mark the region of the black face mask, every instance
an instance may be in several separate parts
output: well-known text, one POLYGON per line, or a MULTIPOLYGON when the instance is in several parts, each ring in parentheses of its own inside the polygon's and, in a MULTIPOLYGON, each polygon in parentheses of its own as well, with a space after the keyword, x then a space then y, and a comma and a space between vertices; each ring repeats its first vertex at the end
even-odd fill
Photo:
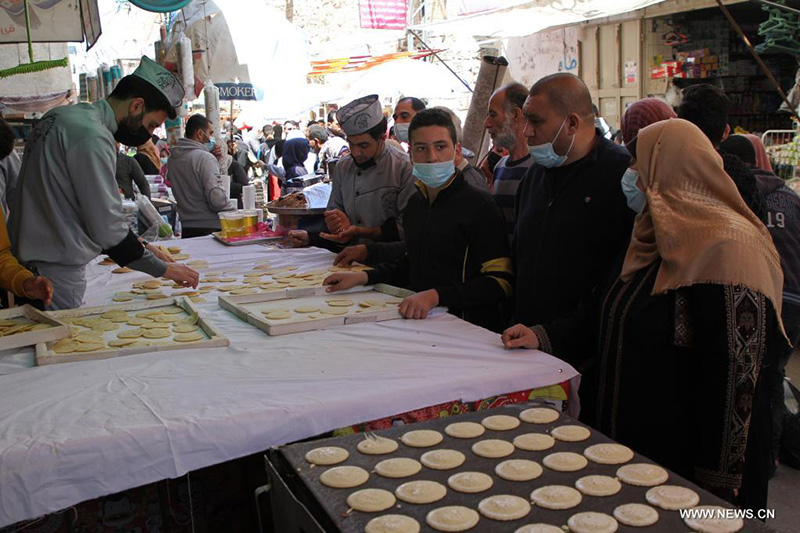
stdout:
POLYGON ((118 128, 114 135, 114 139, 121 144, 126 146, 135 147, 141 146, 151 138, 151 134, 147 130, 142 124, 144 111, 137 116, 128 116, 122 123, 118 123, 118 128))
POLYGON ((384 148, 383 143, 376 151, 374 156, 368 160, 362 163, 360 163, 353 159, 353 162, 358 169, 363 170, 370 168, 376 165, 376 157, 381 153, 384 148))

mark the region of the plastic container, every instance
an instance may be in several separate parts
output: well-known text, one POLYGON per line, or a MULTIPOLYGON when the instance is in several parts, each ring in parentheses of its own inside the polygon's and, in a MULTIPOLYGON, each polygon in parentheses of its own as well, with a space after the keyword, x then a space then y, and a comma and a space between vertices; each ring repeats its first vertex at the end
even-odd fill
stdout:
POLYGON ((246 209, 240 211, 244 218, 244 227, 246 235, 251 235, 258 232, 258 214, 257 210, 253 209, 246 209))
POLYGON ((240 238, 246 236, 245 224, 245 218, 243 213, 236 211, 227 211, 218 213, 224 239, 225 238, 240 238))

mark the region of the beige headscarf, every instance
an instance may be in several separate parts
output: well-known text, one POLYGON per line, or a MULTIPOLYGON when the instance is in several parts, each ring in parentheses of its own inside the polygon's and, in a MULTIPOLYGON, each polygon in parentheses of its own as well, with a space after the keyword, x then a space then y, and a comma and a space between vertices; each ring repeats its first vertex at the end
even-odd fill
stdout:
POLYGON ((783 277, 779 257, 765 226, 746 205, 731 178, 724 172, 722 160, 702 131, 690 122, 677 118, 650 125, 639 132, 636 150, 636 163, 639 173, 639 182, 646 194, 648 202, 644 212, 636 217, 632 238, 624 263, 621 276, 625 282, 636 272, 650 265, 660 257, 662 261, 655 282, 652 294, 660 294, 672 289, 699 284, 741 285, 764 294, 772 303, 780 320, 783 277))
POLYGON ((148 141, 142 145, 137 148, 137 153, 145 155, 149 159, 153 162, 154 166, 160 171, 161 167, 161 163, 159 155, 154 144, 150 138, 148 141))

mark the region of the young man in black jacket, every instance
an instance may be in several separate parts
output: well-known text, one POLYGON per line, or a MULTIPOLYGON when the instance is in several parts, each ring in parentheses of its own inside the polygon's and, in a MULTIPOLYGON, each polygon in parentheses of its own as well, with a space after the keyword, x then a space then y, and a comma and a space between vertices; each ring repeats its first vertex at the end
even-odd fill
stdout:
POLYGON ((432 308, 440 305, 448 307, 449 312, 474 324, 499 332, 504 326, 503 305, 511 294, 513 278, 511 262, 502 214, 488 191, 480 191, 466 183, 453 163, 458 146, 454 125, 449 115, 441 109, 428 109, 416 114, 409 127, 410 150, 417 190, 408 201, 403 217, 403 225, 406 253, 397 260, 379 265, 369 272, 334 274, 325 280, 329 292, 343 290, 359 285, 382 283, 408 287, 418 293, 401 302, 400 313, 406 318, 425 319, 432 308))

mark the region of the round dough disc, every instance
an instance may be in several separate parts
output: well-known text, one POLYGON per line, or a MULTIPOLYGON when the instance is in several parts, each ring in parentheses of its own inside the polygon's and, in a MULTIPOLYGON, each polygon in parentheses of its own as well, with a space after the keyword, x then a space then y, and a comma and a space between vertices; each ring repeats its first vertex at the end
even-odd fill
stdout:
POLYGON ((649 489, 646 494, 646 499, 648 503, 666 510, 676 510, 687 509, 697 506, 700 500, 699 495, 693 490, 683 487, 671 485, 663 485, 649 489))
POLYGON ((571 452, 556 452, 545 457, 543 461, 544 465, 552 470, 563 472, 573 472, 578 471, 584 468, 588 465, 588 460, 581 455, 571 452))
POLYGON ((549 435, 533 433, 516 436, 513 441, 514 446, 522 450, 531 451, 542 451, 552 448, 555 444, 555 439, 549 435))
POLYGON ((360 467, 349 466, 333 467, 325 472, 319 477, 322 484, 332 488, 352 488, 363 484, 368 480, 369 476, 368 472, 360 467))
POLYGON ((401 442, 408 446, 420 448, 435 446, 443 441, 443 436, 438 431, 430 430, 416 430, 405 433, 401 438, 401 442))
POLYGON ((123 311, 117 310, 112 310, 101 314, 100 317, 101 318, 105 319, 110 320, 114 318, 125 317, 127 318, 127 313, 123 311))
POLYGON ((618 506, 613 513, 618 522, 631 527, 645 527, 653 525, 658 521, 659 517, 658 511, 652 507, 647 505, 636 503, 631 503, 618 506))
POLYGON ((395 496, 391 492, 381 489, 368 488, 353 493, 348 496, 347 501, 348 506, 354 510, 364 512, 378 512, 386 510, 390 508, 395 504, 396 500, 395 496))
POLYGON ((117 348, 128 346, 137 342, 136 339, 116 339, 108 342, 108 346, 112 347, 117 348))
POLYGON ((547 524, 539 523, 524 526, 516 530, 514 533, 564 533, 562 529, 556 526, 551 525, 547 524))
POLYGON ((448 470, 457 468, 463 464, 466 460, 465 455, 458 451, 445 449, 441 449, 424 453, 420 459, 422 464, 431 469, 436 470, 448 470))
POLYGON ((555 439, 566 442, 577 442, 586 440, 590 437, 591 433, 587 428, 575 425, 567 425, 558 427, 552 430, 551 434, 555 439))
POLYGON ((140 329, 131 329, 129 330, 125 330, 118 333, 117 336, 120 339, 135 339, 140 337, 144 334, 144 330, 140 329))
POLYGON ((153 321, 148 318, 141 318, 135 317, 127 320, 128 325, 135 326, 140 326, 146 324, 150 324, 154 323, 153 321))
POLYGON ((149 329, 144 332, 143 337, 150 339, 157 339, 170 337, 171 335, 170 331, 166 329, 149 329))
POLYGON ((660 485, 664 483, 668 480, 669 476, 668 472, 663 468, 657 465, 642 463, 636 463, 623 466, 617 470, 616 475, 620 480, 630 485, 646 487, 652 487, 660 485))
POLYGON ((500 478, 511 481, 529 481, 540 477, 543 471, 542 466, 535 462, 525 459, 514 459, 505 461, 498 464, 495 469, 495 472, 500 478))
POLYGON ((588 447, 584 452, 585 457, 594 462, 600 464, 616 465, 626 463, 633 459, 634 453, 630 448, 616 443, 603 443, 588 447))
POLYGON ((99 336, 95 335, 87 334, 81 334, 74 338, 77 342, 87 344, 99 344, 104 342, 103 338, 99 336))
POLYGON ((335 315, 333 316, 343 315, 348 313, 348 309, 341 307, 328 307, 320 310, 321 313, 327 315, 335 315))
POLYGON ((445 433, 452 437, 462 439, 467 439, 479 437, 485 433, 485 429, 483 425, 472 422, 459 422, 450 424, 445 429, 445 433))
POLYGON ((501 521, 510 521, 520 519, 528 515, 531 510, 531 506, 529 502, 524 499, 517 496, 509 495, 495 495, 484 499, 479 503, 478 508, 481 514, 491 519, 501 521))
POLYGON ((173 340, 177 342, 189 342, 200 341, 204 339, 204 335, 198 331, 197 332, 185 333, 179 333, 174 336, 173 340))
POLYGON ((618 480, 610 476, 598 475, 591 475, 580 478, 576 481, 575 486, 579 491, 586 495, 598 497, 603 497, 615 495, 621 490, 622 486, 618 480))
POLYGON ((198 327, 193 325, 183 324, 174 325, 172 329, 174 333, 191 333, 197 331, 198 327))
POLYGON ((168 307, 164 308, 160 309, 161 314, 168 315, 174 315, 183 313, 185 311, 181 308, 179 307, 168 307))
POLYGON ((520 413, 520 419, 528 423, 539 424, 549 424, 559 419, 560 415, 556 410, 548 408, 531 408, 520 413))
POLYGON ((291 313, 287 311, 264 311, 263 313, 267 319, 272 320, 285 320, 291 318, 291 313))
POLYGON ((64 354, 71 353, 75 352, 80 344, 76 341, 69 339, 63 339, 56 342, 51 348, 52 351, 57 354, 64 354))
POLYGON ((515 429, 520 426, 520 421, 518 418, 506 415, 494 415, 484 418, 481 422, 482 425, 488 429, 498 431, 506 431, 515 429))
POLYGON ((354 305, 354 301, 347 299, 342 299, 340 300, 330 300, 326 301, 327 305, 331 307, 350 307, 354 305))
POLYGON ((365 528, 365 533, 419 533, 421 528, 420 524, 414 519, 409 516, 390 514, 375 518, 368 522, 365 528))
POLYGON ((294 309, 295 312, 305 314, 318 312, 320 307, 316 306, 301 306, 294 309))
POLYGON ((105 347, 105 343, 82 343, 74 350, 77 352, 90 352, 99 350, 105 347))
POLYGON ((613 533, 617 531, 618 527, 618 523, 613 517, 603 513, 593 512, 584 512, 573 515, 569 518, 568 523, 569 528, 572 533, 613 533))
POLYGON ((444 498, 447 492, 446 487, 438 482, 421 480, 423 481, 413 481, 402 484, 395 490, 395 494, 398 499, 408 503, 417 504, 431 504, 444 498))
MULTIPOLYGON (((744 526, 743 520, 739 517, 726 518, 724 514, 720 516, 710 517, 687 516, 684 519, 685 524, 693 530, 703 533, 733 533, 741 530, 744 526)), ((698 506, 693 509, 700 511, 709 511, 713 510, 727 512, 730 510, 717 506, 698 506)))
POLYGON ((493 485, 493 479, 489 476, 483 473, 477 472, 463 472, 452 475, 448 479, 448 484, 454 491, 470 494, 482 492, 490 489, 493 485))
POLYGON ((446 532, 456 532, 465 531, 477 525, 480 519, 478 512, 463 506, 449 506, 436 509, 428 513, 426 517, 426 523, 435 530, 446 532))
POLYGON ((92 326, 91 329, 95 331, 103 332, 114 331, 120 328, 120 323, 112 323, 110 324, 106 323, 103 324, 97 324, 92 326))
POLYGON ((538 488, 531 493, 531 500, 538 506, 546 509, 557 510, 563 510, 573 508, 579 505, 582 500, 582 494, 572 487, 557 485, 551 485, 538 488))
POLYGON ((497 458, 506 457, 512 454, 515 450, 514 445, 506 441, 495 439, 488 439, 475 443, 472 447, 472 452, 476 455, 487 458, 497 458))
POLYGON ((349 452, 343 448, 337 447, 320 447, 312 450, 306 453, 305 460, 310 463, 321 466, 326 466, 338 464, 344 462, 349 456, 349 452))
POLYGON ((420 472, 422 468, 421 463, 411 458, 395 458, 382 461, 377 464, 375 468, 375 472, 382 477, 391 478, 403 478, 412 476, 420 472))
POLYGON ((182 318, 177 316, 167 314, 163 314, 154 317, 155 322, 159 323, 168 324, 174 323, 180 320, 182 318))
POLYGON ((251 295, 256 294, 260 291, 254 288, 241 288, 243 289, 238 289, 230 291, 230 294, 235 296, 244 295, 251 295))
POLYGON ((368 455, 382 455, 392 453, 398 449, 399 445, 395 440, 377 436, 366 438, 358 443, 357 450, 362 453, 368 455))

